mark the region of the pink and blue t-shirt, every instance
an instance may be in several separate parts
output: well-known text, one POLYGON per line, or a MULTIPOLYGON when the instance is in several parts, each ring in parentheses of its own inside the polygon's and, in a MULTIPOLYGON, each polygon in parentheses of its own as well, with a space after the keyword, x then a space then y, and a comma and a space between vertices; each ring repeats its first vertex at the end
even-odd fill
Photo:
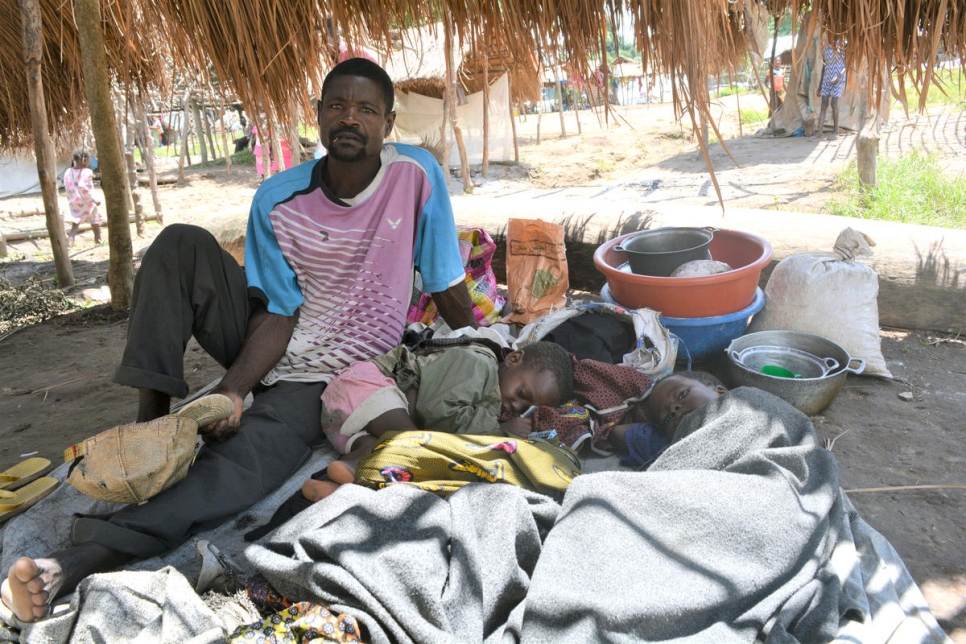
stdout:
POLYGON ((303 163, 264 182, 253 199, 246 239, 245 266, 250 296, 262 300, 272 314, 291 315, 299 308, 301 314, 283 358, 263 380, 266 385, 278 380, 330 381, 338 369, 389 351, 401 342, 413 284, 413 268, 419 271, 424 292, 440 292, 465 280, 450 199, 442 169, 429 153, 412 145, 386 143, 381 154, 381 168, 370 186, 350 201, 336 199, 320 179, 324 159, 303 163))

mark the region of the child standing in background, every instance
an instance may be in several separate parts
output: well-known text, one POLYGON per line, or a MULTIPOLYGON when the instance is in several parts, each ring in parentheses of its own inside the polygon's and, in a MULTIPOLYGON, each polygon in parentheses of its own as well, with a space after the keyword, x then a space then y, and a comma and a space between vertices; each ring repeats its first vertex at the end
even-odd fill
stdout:
POLYGON ((68 246, 73 246, 74 240, 81 223, 89 222, 94 235, 95 244, 101 244, 100 224, 102 219, 98 209, 100 202, 94 196, 93 173, 90 167, 90 154, 88 150, 82 147, 77 147, 72 154, 72 166, 65 171, 63 182, 68 195, 69 213, 68 220, 71 224, 68 241, 68 246))

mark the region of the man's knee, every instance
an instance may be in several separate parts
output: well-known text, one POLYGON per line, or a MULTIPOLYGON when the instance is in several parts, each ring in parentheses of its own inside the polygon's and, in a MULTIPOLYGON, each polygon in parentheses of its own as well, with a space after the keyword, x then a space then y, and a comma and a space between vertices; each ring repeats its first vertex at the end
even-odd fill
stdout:
POLYGON ((176 223, 167 226, 160 232, 150 247, 148 252, 167 249, 183 247, 190 245, 204 245, 213 244, 217 245, 217 241, 209 231, 199 226, 190 224, 176 223))

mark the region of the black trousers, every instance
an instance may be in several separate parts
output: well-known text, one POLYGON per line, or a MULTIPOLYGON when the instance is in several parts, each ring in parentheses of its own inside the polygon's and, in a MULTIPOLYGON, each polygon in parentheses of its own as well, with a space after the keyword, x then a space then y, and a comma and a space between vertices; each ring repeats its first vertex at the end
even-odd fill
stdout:
MULTIPOLYGON (((231 516, 246 509, 282 484, 307 459, 312 446, 325 442, 320 427, 322 383, 281 382, 256 394, 253 405, 244 413, 239 433, 224 443, 204 446, 184 480, 141 505, 132 505, 105 517, 79 517, 74 521, 71 538, 74 543, 95 542, 138 557, 154 556, 177 546, 192 534, 217 526, 231 516)), ((136 278, 125 350, 113 380, 120 384, 154 389, 182 398, 188 393, 183 373, 183 352, 192 334, 212 357, 227 368, 236 358, 244 339, 250 310, 244 272, 208 231, 194 226, 170 225, 159 235, 146 254, 136 278)))

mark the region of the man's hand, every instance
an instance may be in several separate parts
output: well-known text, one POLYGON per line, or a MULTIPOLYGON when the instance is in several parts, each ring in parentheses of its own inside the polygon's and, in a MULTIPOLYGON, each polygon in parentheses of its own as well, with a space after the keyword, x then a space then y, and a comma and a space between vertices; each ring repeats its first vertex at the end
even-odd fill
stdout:
POLYGON ((206 443, 222 443, 234 436, 239 431, 245 396, 236 391, 220 386, 214 389, 212 393, 222 394, 230 398, 234 408, 228 419, 200 428, 199 432, 206 443))
POLYGON ((225 442, 238 432, 242 415, 244 399, 256 384, 276 365, 283 355, 299 316, 298 309, 293 316, 283 316, 270 313, 265 308, 258 308, 252 314, 249 320, 246 338, 239 355, 229 368, 223 379, 213 392, 228 396, 233 402, 234 410, 228 419, 215 424, 203 437, 206 442, 225 442))

